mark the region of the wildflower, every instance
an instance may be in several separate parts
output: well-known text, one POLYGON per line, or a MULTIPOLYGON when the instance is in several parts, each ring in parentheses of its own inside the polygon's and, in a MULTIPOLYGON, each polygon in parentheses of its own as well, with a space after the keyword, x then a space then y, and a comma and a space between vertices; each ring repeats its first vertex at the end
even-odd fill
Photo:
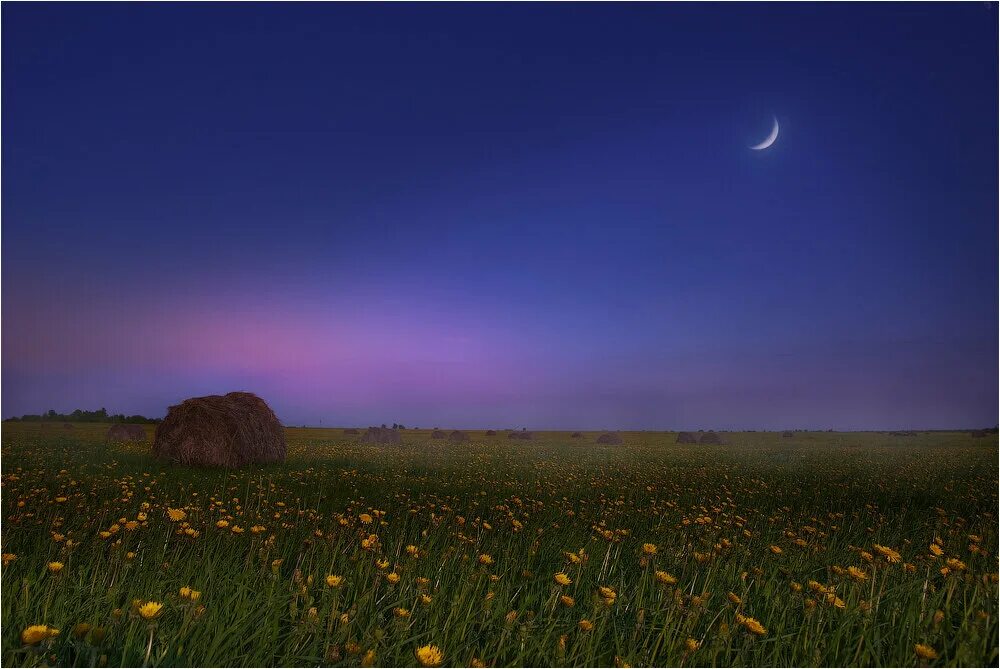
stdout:
POLYGON ((575 600, 573 597, 566 595, 562 595, 560 598, 560 602, 565 606, 569 608, 573 607, 575 604, 575 600))
POLYGON ((47 639, 55 637, 60 633, 59 629, 45 625, 33 625, 24 629, 21 634, 22 643, 26 645, 36 645, 47 639))
POLYGON ((932 554, 936 556, 943 556, 944 552, 939 545, 935 543, 930 543, 929 549, 932 554))
POLYGON ((667 572, 663 571, 656 571, 654 574, 656 581, 664 585, 672 585, 677 583, 677 579, 673 576, 667 572))
POLYGON ((271 568, 272 572, 277 573, 282 563, 283 563, 283 559, 276 559, 271 562, 271 568))
POLYGON ((395 617, 400 618, 406 618, 410 616, 410 611, 402 607, 398 607, 393 609, 395 617))
POLYGON ((265 526, 259 525, 255 525, 250 528, 251 534, 256 535, 262 533, 267 530, 265 526))
POLYGON ((138 607, 138 612, 141 617, 146 620, 152 620, 158 617, 161 613, 163 607, 162 603, 150 601, 138 607))
POLYGON ((64 565, 62 562, 55 561, 53 562, 49 562, 47 566, 48 570, 53 574, 57 574, 63 569, 64 565))
POLYGON ((606 605, 610 606, 614 603, 617 596, 616 591, 612 588, 604 586, 600 586, 598 589, 598 593, 603 600, 606 605))
POLYGON ((562 586, 566 586, 571 585, 572 581, 564 572, 558 572, 554 575, 554 579, 556 583, 562 586))
POLYGON ((775 545, 772 545, 769 547, 771 552, 776 555, 782 554, 782 550, 779 546, 775 545))
POLYGON ((578 626, 581 631, 587 632, 592 631, 594 627, 593 623, 586 619, 582 619, 578 622, 578 626))
POLYGON ((373 522, 373 518, 370 514, 366 513, 361 513, 359 516, 359 520, 364 524, 370 524, 373 522))
POLYGON ((216 522, 216 527, 220 528, 221 529, 227 528, 229 526, 229 522, 225 519, 221 519, 216 522))
POLYGON ((802 590, 802 585, 799 583, 794 581, 790 583, 790 587, 793 592, 801 592, 802 590))
POLYGON ((424 605, 429 605, 432 601, 432 597, 426 593, 422 593, 419 597, 420 603, 424 605))
POLYGON ((75 638, 80 639, 84 638, 91 629, 91 624, 84 622, 74 625, 70 632, 75 638))
POLYGON ((244 531, 244 529, 237 525, 233 525, 231 528, 231 532, 234 534, 242 534, 244 531))
POLYGON ((469 666, 474 668, 481 669, 486 666, 484 662, 480 659, 475 657, 470 660, 469 666))
POLYGON ((325 578, 326 586, 333 588, 337 588, 341 586, 344 580, 343 576, 337 575, 327 575, 325 578))
POLYGON ((937 659, 938 655, 934 648, 929 645, 923 644, 916 644, 914 647, 914 651, 917 656, 922 659, 931 660, 937 659))
POLYGON ((489 554, 483 553, 478 556, 478 562, 483 565, 491 565, 494 563, 494 559, 489 554))
POLYGON ((944 619, 944 613, 940 609, 935 612, 933 617, 933 621, 935 625, 939 625, 944 619))
POLYGON ((876 544, 873 545, 874 549, 890 563, 898 563, 901 559, 901 555, 896 551, 888 547, 876 544))
POLYGON ((405 549, 408 555, 415 558, 419 557, 419 549, 414 545, 408 545, 405 549))
POLYGON ((173 522, 177 522, 185 520, 187 516, 186 512, 182 509, 173 509, 168 507, 167 512, 169 519, 173 522))
POLYGON ((16 554, 10 553, 2 553, 2 566, 7 567, 11 563, 17 559, 16 554))
POLYGON ((415 657, 422 666, 429 667, 435 667, 443 664, 443 653, 436 645, 426 645, 417 648, 415 651, 415 657))
POLYGON ((131 551, 130 551, 126 553, 126 560, 132 560, 136 557, 136 553, 131 551))
POLYGON ((187 599, 193 602, 199 600, 201 595, 201 592, 193 589, 188 586, 183 586, 185 587, 180 588, 179 593, 182 598, 187 599))
POLYGON ((728 597, 730 601, 738 606, 744 602, 735 592, 731 592, 725 597, 728 597))
POLYGON ((400 581, 400 577, 398 573, 393 572, 386 575, 386 580, 391 584, 396 584, 400 581))
POLYGON ((737 613, 736 618, 737 623, 741 625, 750 632, 759 636, 763 636, 767 634, 767 631, 759 621, 751 617, 747 617, 737 613))
POLYGON ((643 554, 651 556, 657 554, 657 545, 650 543, 643 543, 642 550, 643 554))
POLYGON ((688 652, 694 652, 699 649, 701 643, 693 638, 687 638, 685 642, 685 647, 688 652))
POLYGON ((387 569, 389 565, 389 561, 384 559, 380 559, 375 562, 376 566, 379 570, 383 570, 383 571, 387 569))
POLYGON ((946 560, 946 565, 951 569, 955 571, 963 571, 966 567, 965 563, 960 560, 956 558, 950 558, 946 560))
POLYGON ((372 534, 366 538, 362 540, 361 545, 364 550, 371 550, 378 546, 378 539, 376 535, 372 534))
POLYGON ((859 582, 865 581, 868 577, 867 573, 862 570, 858 568, 853 566, 849 566, 847 570, 848 575, 853 579, 859 582))

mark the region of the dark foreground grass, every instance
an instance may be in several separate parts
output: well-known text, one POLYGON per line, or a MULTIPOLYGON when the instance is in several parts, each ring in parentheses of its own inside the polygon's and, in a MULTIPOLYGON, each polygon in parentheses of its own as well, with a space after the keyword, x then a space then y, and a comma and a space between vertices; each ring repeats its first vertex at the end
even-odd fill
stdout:
POLYGON ((449 445, 409 430, 401 447, 363 446, 334 430, 289 429, 289 462, 231 472, 180 468, 152 461, 146 447, 105 445, 102 426, 3 425, 2 661, 4 665, 148 666, 389 665, 616 665, 934 665, 997 665, 997 438, 946 432, 905 437, 876 434, 801 433, 790 439, 766 433, 729 434, 727 446, 678 446, 668 433, 624 433, 625 445, 602 446, 561 433, 539 433, 527 443, 471 432, 472 444, 449 445), (34 624, 58 628, 58 634, 35 644, 22 644, 22 633, 34 624))

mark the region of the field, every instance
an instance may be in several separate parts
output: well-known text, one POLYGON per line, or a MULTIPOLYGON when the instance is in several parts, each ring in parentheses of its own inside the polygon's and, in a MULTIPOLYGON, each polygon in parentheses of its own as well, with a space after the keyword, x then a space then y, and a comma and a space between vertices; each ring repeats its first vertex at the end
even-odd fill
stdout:
POLYGON ((870 433, 729 434, 725 446, 677 445, 671 433, 625 433, 625 445, 605 447, 561 433, 540 433, 525 443, 474 432, 472 444, 450 445, 409 429, 402 447, 362 446, 337 430, 288 429, 288 463, 233 472, 184 469, 153 461, 146 446, 105 445, 104 427, 9 424, 3 426, 2 662, 5 666, 532 665, 572 666, 735 665, 996 666, 998 659, 998 455, 996 434, 976 439, 965 433, 933 433, 907 437, 870 433))

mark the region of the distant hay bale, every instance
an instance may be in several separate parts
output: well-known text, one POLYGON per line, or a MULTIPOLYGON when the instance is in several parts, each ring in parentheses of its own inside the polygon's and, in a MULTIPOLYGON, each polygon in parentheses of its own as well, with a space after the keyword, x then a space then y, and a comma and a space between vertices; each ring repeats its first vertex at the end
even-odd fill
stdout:
POLYGON ((147 438, 146 431, 142 426, 134 424, 115 424, 110 427, 106 435, 106 440, 110 442, 133 442, 131 441, 144 442, 147 438))
POLYGON ((450 442, 457 443, 468 442, 469 438, 466 433, 458 430, 453 430, 448 436, 448 441, 450 442))
POLYGON ((893 431, 889 433, 892 436, 909 437, 918 435, 915 431, 893 431))
POLYGON ((971 437, 976 438, 985 438, 989 432, 986 430, 973 430, 969 432, 971 437))
POLYGON ((583 436, 581 432, 575 432, 570 435, 570 437, 575 439, 582 438, 583 436))
POLYGON ((167 415, 156 429, 152 451, 156 457, 185 465, 214 466, 233 468, 253 463, 284 462, 287 451, 284 430, 276 415, 261 398, 249 392, 233 392, 223 396, 219 395, 192 398, 169 408, 167 415))
POLYGON ((703 433, 699 441, 700 444, 720 445, 725 443, 720 435, 713 431, 710 430, 704 433, 703 433))
POLYGON ((497 434, 498 433, 494 430, 487 430, 485 434, 487 435, 485 436, 496 436, 497 434))
POLYGON ((528 431, 513 431, 508 434, 508 439, 521 440, 533 440, 533 433, 528 431))
POLYGON ((791 431, 784 431, 781 436, 784 438, 793 438, 795 434, 791 431))
POLYGON ((698 437, 696 434, 689 432, 679 432, 675 443, 686 444, 698 444, 698 437))
POLYGON ((354 428, 348 428, 343 430, 343 434, 346 435, 358 435, 360 431, 354 428))
POLYGON ((604 433, 599 436, 596 441, 599 444, 622 444, 623 442, 622 438, 619 434, 615 433, 604 433))
POLYGON ((431 434, 431 439, 445 439, 447 436, 445 432, 441 430, 435 429, 431 434))
POLYGON ((75 426, 70 423, 66 422, 65 421, 62 425, 63 430, 74 430, 75 426))
POLYGON ((399 430, 391 428, 377 427, 368 427, 368 429, 361 439, 361 443, 392 444, 401 444, 401 436, 399 430))

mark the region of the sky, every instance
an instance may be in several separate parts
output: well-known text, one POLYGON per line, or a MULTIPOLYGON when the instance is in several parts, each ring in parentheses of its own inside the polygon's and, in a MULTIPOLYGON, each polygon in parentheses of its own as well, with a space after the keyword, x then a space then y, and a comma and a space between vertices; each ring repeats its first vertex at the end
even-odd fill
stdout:
POLYGON ((608 4, 362 5, 3 3, 2 17, 2 415, 93 409, 158 416, 186 397, 248 389, 262 396, 286 424, 597 429, 877 429, 994 426, 998 407, 998 61, 997 4, 822 5, 608 4), (749 150, 769 133, 773 115, 782 129, 769 150, 749 150))

